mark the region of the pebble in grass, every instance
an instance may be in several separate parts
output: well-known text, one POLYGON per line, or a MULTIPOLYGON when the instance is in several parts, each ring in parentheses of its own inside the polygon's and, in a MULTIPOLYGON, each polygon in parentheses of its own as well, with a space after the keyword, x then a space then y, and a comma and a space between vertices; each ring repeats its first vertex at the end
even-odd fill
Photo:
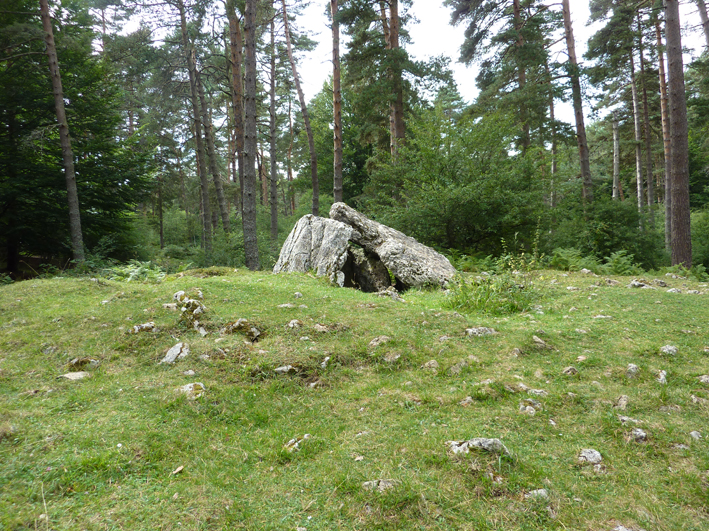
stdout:
POLYGON ((638 528, 628 528, 623 525, 618 525, 617 527, 613 528, 613 530, 611 531, 645 531, 644 529, 638 528))
POLYGON ((382 493, 394 489, 399 483, 399 481, 391 479, 382 479, 378 480, 374 480, 368 481, 362 483, 362 489, 370 491, 376 491, 382 493))
POLYGON ((383 335, 375 338, 370 341, 369 346, 371 348, 375 348, 385 343, 390 342, 391 338, 385 335, 383 335))
POLYGON ((646 432, 643 430, 639 428, 634 428, 631 433, 631 436, 637 443, 646 442, 648 437, 646 432))
POLYGON ((661 353, 669 355, 674 356, 678 353, 678 349, 676 346, 670 345, 665 345, 660 348, 661 353))
POLYGON ((183 359, 188 356, 190 351, 188 345, 184 343, 180 342, 175 345, 169 349, 164 357, 159 363, 161 364, 165 363, 170 364, 176 363, 174 362, 179 359, 183 359))
POLYGON ((511 454, 499 438, 474 438, 466 441, 447 441, 445 444, 454 455, 463 455, 468 453, 473 449, 477 449, 496 454, 509 455, 511 454))
POLYGON ((700 383, 707 384, 709 384, 709 375, 703 375, 698 378, 700 383))
POLYGON ((667 378, 666 380, 667 373, 665 370, 661 370, 658 372, 658 376, 656 379, 657 382, 663 385, 667 384, 667 378))
POLYGON ((583 449, 579 455, 578 459, 580 463, 597 464, 601 463, 602 459, 602 455, 597 450, 593 449, 583 449))
POLYGON ((636 365, 632 363, 628 365, 626 370, 626 374, 628 378, 634 378, 639 372, 639 367, 636 365))

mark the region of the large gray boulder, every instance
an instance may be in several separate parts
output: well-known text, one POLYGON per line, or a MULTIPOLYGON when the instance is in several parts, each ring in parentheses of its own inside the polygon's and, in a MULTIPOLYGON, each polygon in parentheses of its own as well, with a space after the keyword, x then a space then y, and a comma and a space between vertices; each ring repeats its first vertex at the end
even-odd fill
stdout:
POLYGON ((397 280, 397 287, 409 288, 430 285, 444 286, 454 277, 456 270, 445 257, 431 248, 400 232, 370 219, 343 203, 339 202, 332 205, 330 217, 354 229, 351 236, 351 240, 362 247, 369 255, 376 255, 397 280))
POLYGON ((314 216, 309 214, 299 220, 284 243, 278 260, 273 269, 273 273, 288 272, 305 272, 314 270, 318 276, 325 276, 342 287, 345 281, 343 270, 348 259, 349 242, 352 237, 354 230, 350 227, 338 221, 314 216))

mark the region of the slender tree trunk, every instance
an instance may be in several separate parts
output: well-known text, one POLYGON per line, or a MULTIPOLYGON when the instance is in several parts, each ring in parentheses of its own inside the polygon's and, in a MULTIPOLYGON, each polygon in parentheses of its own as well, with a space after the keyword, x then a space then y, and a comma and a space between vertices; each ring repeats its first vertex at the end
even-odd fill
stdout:
POLYGON ((575 49, 575 43, 570 12, 569 0, 562 0, 565 33, 569 58, 569 71, 571 80, 573 104, 575 116, 577 141, 579 152, 581 174, 583 190, 582 195, 585 203, 591 203, 593 200, 593 193, 589 157, 589 153, 586 135, 579 75, 579 71, 575 49))
POLYGON ((47 0, 40 0, 40 9, 43 26, 51 80, 52 84, 55 104, 55 110, 58 124, 65 176, 69 213, 69 220, 73 259, 77 262, 85 261, 78 194, 76 183, 76 176, 74 166, 74 159, 64 105, 64 96, 56 49, 48 4, 47 0))
POLYGON ((614 147, 613 152, 613 189, 612 196, 613 200, 619 200, 620 168, 620 152, 619 129, 619 123, 617 113, 614 112, 613 119, 613 143, 614 147))
POLYGON ((289 144, 287 158, 287 171, 289 186, 290 207, 291 215, 295 213, 296 206, 295 201, 295 194, 293 188, 292 156, 294 141, 294 134, 292 114, 292 101, 289 94, 288 105, 289 129, 289 144))
POLYGON ((160 248, 163 249, 165 245, 164 240, 164 234, 163 211, 162 184, 162 179, 158 177, 157 198, 157 206, 159 222, 159 232, 160 248))
POLYGON ((678 0, 665 0, 665 10, 666 32, 669 77, 670 129, 671 133, 672 207, 672 265, 681 264, 688 268, 692 266, 692 250, 689 201, 688 136, 687 113, 678 0))
MULTIPOLYGON (((393 72, 393 86, 395 98, 393 102, 394 141, 393 148, 394 160, 398 160, 399 156, 399 152, 405 141, 405 131, 402 70, 400 62, 396 60, 393 72)), ((390 6, 390 23, 389 27, 390 49, 397 54, 400 47, 399 37, 400 33, 400 24, 398 0, 389 0, 390 6)))
POLYGON ((666 79, 664 55, 664 50, 660 22, 656 18, 655 23, 657 46, 657 53, 659 60, 659 71, 661 98, 661 110, 665 169, 664 174, 664 182, 665 194, 664 199, 665 221, 665 245, 668 252, 671 250, 671 235, 672 231, 671 226, 672 216, 671 212, 672 208, 671 191, 671 153, 670 130, 668 93, 666 79))
POLYGON ((313 194, 312 203, 312 215, 319 216, 319 185, 317 169, 317 156, 314 143, 314 139, 304 94, 301 87, 293 54, 289 27, 287 11, 285 0, 282 0, 282 3, 287 51, 300 104, 307 135, 310 155, 312 187, 313 194))
MULTIPOLYGON (((523 101, 520 102, 520 115, 522 123, 522 151, 524 155, 530 146, 531 142, 529 119, 529 115, 526 103, 523 101)), ((520 51, 524 44, 524 38, 522 32, 524 25, 521 15, 521 11, 520 0, 513 0, 513 7, 514 25, 518 37, 516 46, 520 51)), ((520 92, 523 92, 526 86, 526 69, 524 62, 521 58, 521 51, 517 52, 517 68, 518 84, 520 92)))
MULTIPOLYGON (((200 74, 195 67, 195 76, 201 108, 202 121, 205 137, 210 170, 216 191, 217 201, 221 216, 224 232, 228 234, 230 231, 229 207, 224 194, 222 179, 218 168, 216 152, 212 130, 212 126, 200 74)), ((193 54, 193 64, 195 64, 195 59, 193 54)))
POLYGON ((256 95, 257 88, 256 79, 257 72, 256 55, 256 25, 255 18, 259 0, 246 0, 245 9, 245 75, 245 135, 243 201, 243 226, 246 266, 251 270, 258 270, 260 266, 256 227, 256 166, 257 144, 257 118, 256 95))
MULTIPOLYGON (((556 178, 558 174, 558 147, 557 130, 555 120, 555 105, 552 81, 549 81, 549 114, 551 126, 551 181, 550 206, 554 209, 556 206, 556 178)), ((548 78, 551 78, 548 60, 545 63, 545 71, 548 78)))
POLYGON ((333 139, 334 143, 333 148, 333 193, 335 202, 339 202, 343 201, 343 184, 342 169, 343 161, 342 116, 341 75, 340 62, 339 39, 338 0, 330 0, 331 14, 332 19, 333 67, 333 139))
POLYGON ((277 190, 278 181, 277 164, 276 129, 276 58, 275 35, 275 20, 271 19, 270 27, 271 35, 271 47, 270 70, 271 83, 270 90, 270 179, 270 232, 271 240, 274 252, 278 236, 278 216, 277 205, 278 201, 277 190))
POLYGON ((262 206, 266 207, 268 206, 269 186, 268 172, 267 172, 265 164, 263 144, 259 143, 259 153, 257 161, 257 165, 258 171, 261 187, 261 200, 262 206))
POLYGON ((637 21, 638 25, 640 69, 642 81, 643 115, 645 142, 645 156, 647 191, 647 202, 649 213, 649 223, 654 230, 655 222, 654 215, 655 191, 653 173, 652 146, 647 87, 647 79, 645 75, 645 67, 643 39, 640 17, 638 12, 637 21))
POLYGON ((212 242, 212 232, 209 223, 211 219, 211 214, 209 202, 209 183, 207 174, 205 150, 201 133, 202 126, 200 118, 199 102, 196 74, 196 69, 193 59, 192 49, 187 30, 186 14, 183 0, 176 0, 180 15, 181 38, 187 63, 194 125, 194 132, 199 173, 202 193, 203 229, 204 246, 207 264, 211 264, 212 242))
POLYGON ((234 1, 230 0, 227 6, 227 14, 229 22, 230 36, 231 88, 234 111, 235 137, 236 153, 238 164, 239 186, 243 193, 244 184, 243 180, 244 172, 244 89, 242 77, 243 45, 241 26, 236 14, 234 1))
POLYGON ((182 165, 182 154, 180 149, 174 148, 175 155, 177 161, 178 173, 180 177, 180 183, 184 209, 186 217, 187 219, 190 213, 189 208, 186 190, 185 182, 185 178, 184 171, 182 165))
POLYGON ((644 191, 642 165, 642 150, 641 146, 642 142, 640 116, 635 69, 634 51, 630 55, 631 77, 631 87, 633 104, 634 126, 635 149, 636 161, 636 177, 637 199, 638 211, 642 214, 644 207, 644 191))
POLYGON ((695 0, 697 5, 701 21, 706 43, 707 47, 709 47, 709 18, 707 15, 707 9, 704 0, 695 0))

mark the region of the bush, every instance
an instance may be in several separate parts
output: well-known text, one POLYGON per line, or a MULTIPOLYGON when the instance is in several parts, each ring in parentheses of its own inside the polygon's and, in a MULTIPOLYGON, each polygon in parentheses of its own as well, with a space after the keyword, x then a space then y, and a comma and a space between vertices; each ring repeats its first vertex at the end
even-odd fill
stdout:
POLYGON ((480 312, 495 315, 502 315, 525 311, 530 308, 536 297, 528 275, 523 273, 514 274, 507 271, 502 273, 493 275, 485 275, 468 279, 459 277, 450 283, 448 297, 445 304, 450 308, 465 313, 480 312))

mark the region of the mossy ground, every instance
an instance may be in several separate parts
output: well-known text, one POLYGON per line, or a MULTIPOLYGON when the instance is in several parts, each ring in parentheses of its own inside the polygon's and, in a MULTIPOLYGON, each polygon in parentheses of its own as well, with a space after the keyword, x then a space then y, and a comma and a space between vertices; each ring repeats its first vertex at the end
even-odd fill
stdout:
MULTIPOLYGON (((503 318, 459 314, 445 308, 445 294, 438 291, 409 291, 403 303, 348 289, 337 289, 309 275, 282 275, 216 269, 208 274, 170 276, 158 285, 76 279, 31 280, 0 288, 0 529, 228 529, 279 530, 388 529, 525 530, 550 529, 607 530, 619 525, 650 530, 705 530, 709 528, 709 406, 709 387, 697 379, 709 371, 709 296, 625 288, 631 279, 618 277, 621 286, 594 285, 603 279, 577 273, 540 272, 534 280, 540 309, 503 318), (176 313, 162 308, 177 290, 201 289, 206 307, 206 338, 180 324, 176 313), (499 436, 512 453, 510 458, 478 453, 456 460, 446 454, 446 440, 499 436), (101 360, 91 377, 80 381, 57 379, 72 358, 85 356, 101 360), (244 317, 264 331, 261 341, 252 344, 241 335, 219 336, 220 326, 244 317), (519 403, 530 395, 516 390, 519 383, 547 391, 542 410, 532 417, 519 413, 519 403), (191 356, 169 367, 157 363, 177 339, 189 343, 191 356), (583 448, 595 448, 604 456, 605 474, 579 464, 576 457, 583 448), (633 426, 619 422, 619 413, 641 420, 649 441, 638 444, 628 437, 633 426), (194 380, 205 383, 207 395, 192 402, 175 390, 194 380), (398 486, 384 493, 362 489, 363 481, 393 478, 398 486), (498 335, 466 338, 466 327, 495 327, 498 335), (130 335, 129 327, 153 320, 160 331, 130 335), (311 434, 293 454, 283 448, 291 438, 311 434), (525 492, 547 488, 550 500, 525 500, 525 492), (298 374, 276 376, 273 368, 293 364, 298 374), (392 339, 377 348, 368 347, 370 340, 384 334, 392 339), (619 395, 630 397, 625 412, 613 408, 619 395), (675 357, 659 352, 666 343, 679 347, 675 357), (635 379, 625 375, 629 362, 641 368, 635 379), (440 365, 437 373, 420 367, 434 358, 440 365), (469 362, 457 375, 448 370, 463 359, 469 362), (660 369, 667 371, 667 386, 654 380, 660 369), (541 337, 551 348, 538 348, 531 336, 541 337), (561 374, 571 364, 580 371, 575 376, 561 374), (295 318, 304 323, 297 330, 286 326, 295 318), (474 402, 465 408, 458 403, 469 395, 474 402), (697 441, 688 434, 696 429, 705 437, 697 441)), ((705 289, 690 281, 670 278, 671 287, 705 289)))

